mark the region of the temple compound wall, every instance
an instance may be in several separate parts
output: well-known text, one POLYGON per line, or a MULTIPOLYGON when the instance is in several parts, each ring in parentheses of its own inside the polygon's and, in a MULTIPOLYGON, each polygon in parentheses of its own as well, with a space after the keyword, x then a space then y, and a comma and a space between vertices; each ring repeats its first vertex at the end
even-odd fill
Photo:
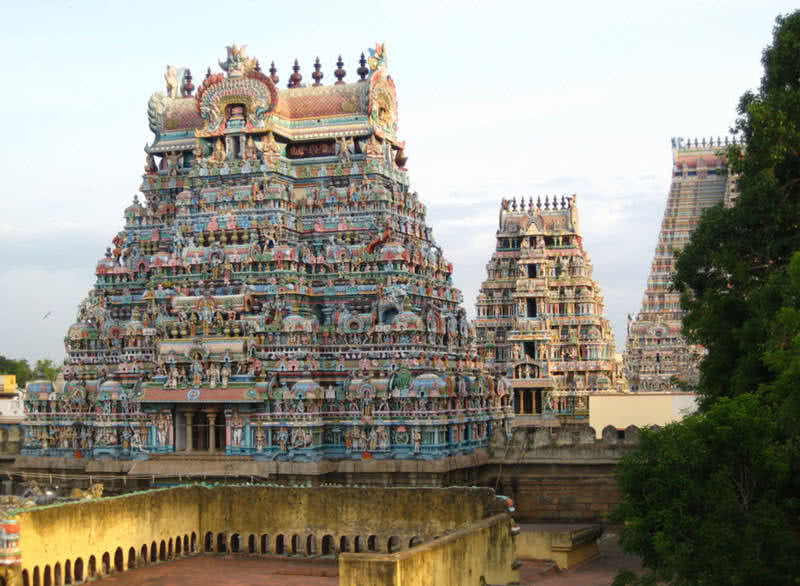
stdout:
POLYGON ((619 459, 632 451, 637 446, 639 429, 633 425, 621 430, 609 425, 603 429, 601 439, 596 439, 595 429, 583 424, 572 424, 553 428, 534 426, 516 427, 511 436, 498 435, 492 438, 489 448, 490 458, 481 471, 480 484, 495 487, 498 493, 513 498, 516 509, 515 518, 521 522, 606 522, 621 499, 616 478, 616 464, 619 459))
MULTIPOLYGON (((24 586, 73 583, 195 553, 240 553, 294 555, 336 555, 343 552, 392 554, 456 533, 441 546, 450 554, 435 549, 418 559, 413 555, 401 559, 397 564, 399 575, 407 577, 417 571, 426 575, 439 574, 444 570, 437 567, 449 555, 474 552, 491 538, 497 551, 490 555, 493 567, 505 562, 510 573, 514 547, 511 538, 511 518, 501 512, 504 506, 491 489, 465 488, 439 489, 366 489, 347 487, 300 488, 296 487, 193 485, 154 490, 82 502, 38 507, 17 512, 22 560, 18 582, 24 586)), ((339 565, 346 568, 349 557, 339 565)))
POLYGON ((339 559, 339 586, 361 586, 367 584, 377 584, 393 586, 428 586, 433 584, 452 585, 474 585, 519 583, 519 572, 513 568, 515 557, 514 538, 511 531, 513 522, 509 515, 501 514, 474 523, 440 538, 423 544, 410 550, 391 554, 368 554, 364 556, 344 553, 339 559))

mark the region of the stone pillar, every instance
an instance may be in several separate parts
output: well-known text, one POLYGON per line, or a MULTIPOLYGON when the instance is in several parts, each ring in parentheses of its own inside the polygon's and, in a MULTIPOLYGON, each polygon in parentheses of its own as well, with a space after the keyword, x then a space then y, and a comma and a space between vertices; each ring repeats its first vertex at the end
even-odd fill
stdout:
POLYGON ((209 429, 208 440, 209 438, 209 452, 211 453, 215 452, 215 425, 216 413, 207 413, 209 429))
POLYGON ((192 452, 193 448, 192 431, 192 427, 193 411, 187 411, 184 413, 186 421, 186 431, 185 429, 186 437, 186 446, 185 448, 186 452, 192 452))

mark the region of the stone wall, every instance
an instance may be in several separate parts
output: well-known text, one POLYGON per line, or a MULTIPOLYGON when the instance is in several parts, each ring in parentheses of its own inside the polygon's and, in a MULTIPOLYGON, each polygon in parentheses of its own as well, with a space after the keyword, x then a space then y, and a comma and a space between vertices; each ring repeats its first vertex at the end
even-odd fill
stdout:
POLYGON ((515 427, 510 438, 495 433, 490 444, 489 464, 482 468, 480 484, 497 489, 497 493, 507 495, 514 499, 517 510, 515 517, 522 522, 549 521, 605 521, 621 499, 616 479, 616 461, 637 446, 639 428, 632 426, 624 430, 608 427, 603 430, 601 439, 595 439, 595 430, 588 426, 576 425, 553 428, 539 427, 515 427))
POLYGON ((346 553, 339 558, 339 586, 361 586, 365 584, 380 584, 390 586, 442 586, 457 585, 462 586, 519 583, 519 571, 512 568, 515 557, 511 527, 513 522, 507 514, 499 514, 472 524, 410 550, 392 554, 369 554, 364 557, 346 553))
POLYGON ((66 583, 67 575, 72 582, 133 568, 141 564, 201 551, 311 555, 345 552, 387 552, 403 551, 493 515, 499 506, 492 490, 483 488, 413 489, 334 487, 224 486, 194 485, 141 492, 89 501, 38 507, 18 513, 25 580, 19 580, 24 584, 45 583, 48 575, 53 582, 66 583))

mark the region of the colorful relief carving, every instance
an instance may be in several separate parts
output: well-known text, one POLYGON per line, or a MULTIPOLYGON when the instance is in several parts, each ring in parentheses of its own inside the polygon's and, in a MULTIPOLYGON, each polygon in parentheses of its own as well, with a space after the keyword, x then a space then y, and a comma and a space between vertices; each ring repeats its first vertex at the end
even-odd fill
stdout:
MULTIPOLYGON (((495 426, 508 426, 511 409, 499 386, 485 377, 460 292, 452 283, 452 267, 432 238, 424 206, 409 186, 400 144, 381 137, 375 123, 395 134, 397 117, 372 119, 365 102, 372 81, 278 90, 241 48, 232 46, 221 73, 209 73, 194 97, 180 68, 167 94, 154 94, 147 112, 156 140, 149 146, 140 194, 124 212, 125 224, 96 266, 97 283, 79 307, 77 322, 67 330, 63 389, 44 384, 27 388, 24 454, 90 458, 148 458, 157 453, 217 452, 266 459, 305 461, 333 458, 439 458, 484 447, 495 426), (343 117, 338 98, 363 95, 363 104, 343 117)), ((381 81, 396 101, 388 76, 381 81)), ((385 62, 369 75, 385 74, 385 62)))
POLYGON ((489 368, 499 379, 500 392, 512 394, 516 413, 538 416, 543 424, 553 424, 547 420, 588 421, 589 398, 593 393, 624 390, 625 382, 610 323, 604 316, 604 300, 598 284, 592 278, 592 264, 583 246, 575 195, 569 198, 529 200, 504 199, 501 203, 496 248, 487 266, 488 278, 482 285, 477 302, 477 316, 475 323, 480 351, 489 368))

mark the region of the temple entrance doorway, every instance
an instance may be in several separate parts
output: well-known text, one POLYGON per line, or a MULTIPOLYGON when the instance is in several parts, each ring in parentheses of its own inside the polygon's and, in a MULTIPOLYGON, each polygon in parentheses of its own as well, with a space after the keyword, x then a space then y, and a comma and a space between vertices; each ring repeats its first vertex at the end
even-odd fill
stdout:
POLYGON ((185 438, 183 442, 183 451, 188 452, 224 453, 226 445, 226 423, 224 411, 222 406, 210 406, 183 412, 183 429, 185 438))

